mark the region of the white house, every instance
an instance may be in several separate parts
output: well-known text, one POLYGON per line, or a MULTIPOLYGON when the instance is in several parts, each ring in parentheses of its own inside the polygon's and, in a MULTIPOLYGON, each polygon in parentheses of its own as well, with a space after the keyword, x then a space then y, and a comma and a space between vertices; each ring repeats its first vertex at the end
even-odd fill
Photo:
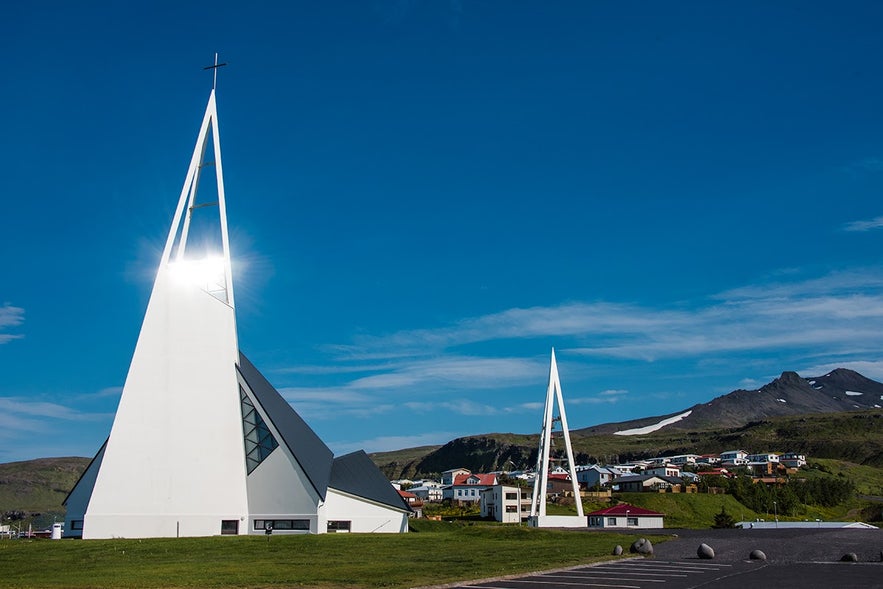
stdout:
POLYGON ((519 487, 504 485, 495 485, 480 490, 480 498, 481 516, 487 518, 491 517, 498 522, 507 523, 520 523, 523 517, 527 517, 530 512, 530 497, 524 495, 519 487))
POLYGON ((671 464, 665 464, 667 465, 645 469, 643 472, 644 475, 651 475, 665 477, 681 477, 681 470, 678 466, 671 464))
POLYGON ((443 498, 443 490, 441 484, 433 481, 424 481, 418 486, 412 487, 408 490, 419 498, 424 501, 441 501, 443 498))
POLYGON ((728 466, 738 466, 747 465, 749 461, 748 458, 748 452, 741 450, 730 450, 720 454, 720 464, 728 466))
POLYGON ((592 512, 587 515, 589 528, 632 529, 638 530, 645 529, 659 529, 664 527, 664 514, 627 504, 621 504, 592 512))
POLYGON ((806 457, 805 455, 789 452, 790 453, 783 454, 780 458, 780 462, 784 465, 789 468, 800 468, 807 465, 806 457))
POLYGON ((480 499, 480 491, 485 488, 495 486, 498 482, 495 474, 460 474, 454 477, 452 484, 443 488, 443 498, 458 501, 478 503, 480 499))
POLYGON ((615 478, 624 476, 628 473, 612 466, 603 466, 597 464, 586 467, 578 468, 576 472, 578 482, 589 490, 596 486, 605 486, 611 482, 615 478))
POLYGON ((772 453, 760 453, 758 454, 751 454, 746 457, 749 463, 779 463, 779 455, 772 453))
POLYGON ((443 486, 450 485, 454 485, 454 479, 459 476, 464 475, 468 475, 472 473, 469 469, 461 468, 456 468, 447 470, 442 473, 441 482, 443 486))
POLYGON ((614 479, 611 483, 614 489, 623 492, 635 492, 654 491, 667 489, 673 486, 682 484, 682 480, 678 478, 653 475, 633 475, 614 479))
POLYGON ((698 460, 702 458, 700 455, 692 454, 687 454, 683 455, 679 455, 666 457, 667 463, 683 467, 687 465, 695 465, 698 460))

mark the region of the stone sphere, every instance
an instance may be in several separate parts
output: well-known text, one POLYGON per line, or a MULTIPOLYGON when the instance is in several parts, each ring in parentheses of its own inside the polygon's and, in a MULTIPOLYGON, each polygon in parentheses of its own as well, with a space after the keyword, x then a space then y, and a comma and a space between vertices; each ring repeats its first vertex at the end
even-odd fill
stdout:
POLYGON ((618 556, 622 554, 623 553, 623 549, 621 545, 616 545, 613 550, 613 555, 618 556))
POLYGON ((712 559, 715 557, 715 553, 712 547, 702 542, 697 549, 697 556, 701 559, 712 559))
POLYGON ((641 538, 632 543, 630 548, 630 552, 639 554, 647 556, 653 554, 653 548, 652 544, 648 539, 641 538))
POLYGON ((841 561, 846 562, 857 562, 858 560, 856 553, 845 553, 841 559, 841 561))
POLYGON ((749 555, 750 560, 766 560, 767 558, 764 552, 758 549, 754 549, 749 555))

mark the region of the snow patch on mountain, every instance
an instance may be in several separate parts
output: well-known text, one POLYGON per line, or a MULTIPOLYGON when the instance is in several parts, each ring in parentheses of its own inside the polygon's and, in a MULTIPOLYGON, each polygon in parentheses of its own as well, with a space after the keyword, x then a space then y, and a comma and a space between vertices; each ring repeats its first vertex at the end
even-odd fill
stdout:
POLYGON ((852 391, 845 391, 845 394, 848 396, 860 396, 864 393, 852 391))
POLYGON ((654 424, 647 426, 625 430, 614 432, 614 435, 642 435, 656 431, 666 426, 677 422, 689 416, 692 412, 692 409, 682 414, 671 417, 654 424))

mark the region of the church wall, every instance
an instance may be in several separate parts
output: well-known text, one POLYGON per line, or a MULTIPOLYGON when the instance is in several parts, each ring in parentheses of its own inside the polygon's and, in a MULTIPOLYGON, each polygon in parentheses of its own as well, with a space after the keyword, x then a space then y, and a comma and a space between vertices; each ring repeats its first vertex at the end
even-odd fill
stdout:
POLYGON ((357 533, 402 533, 408 531, 408 516, 406 512, 349 495, 329 488, 325 503, 319 511, 319 532, 331 531, 327 528, 329 522, 350 522, 350 532, 357 533))

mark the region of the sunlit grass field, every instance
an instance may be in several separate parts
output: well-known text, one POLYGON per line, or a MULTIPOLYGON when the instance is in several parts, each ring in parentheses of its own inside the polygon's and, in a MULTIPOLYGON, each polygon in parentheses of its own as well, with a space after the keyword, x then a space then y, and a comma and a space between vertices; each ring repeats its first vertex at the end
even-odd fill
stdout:
MULTIPOLYGON (((207 587, 266 588, 270 587, 361 588, 382 587, 397 588, 426 586, 584 564, 609 559, 614 545, 628 546, 639 536, 581 531, 542 530, 516 526, 491 526, 421 521, 411 533, 399 535, 334 534, 260 537, 252 536, 138 540, 0 540, 0 586, 14 588, 39 587, 92 588, 121 587, 154 588, 207 587)), ((656 542, 664 540, 664 536, 646 536, 656 542)))

